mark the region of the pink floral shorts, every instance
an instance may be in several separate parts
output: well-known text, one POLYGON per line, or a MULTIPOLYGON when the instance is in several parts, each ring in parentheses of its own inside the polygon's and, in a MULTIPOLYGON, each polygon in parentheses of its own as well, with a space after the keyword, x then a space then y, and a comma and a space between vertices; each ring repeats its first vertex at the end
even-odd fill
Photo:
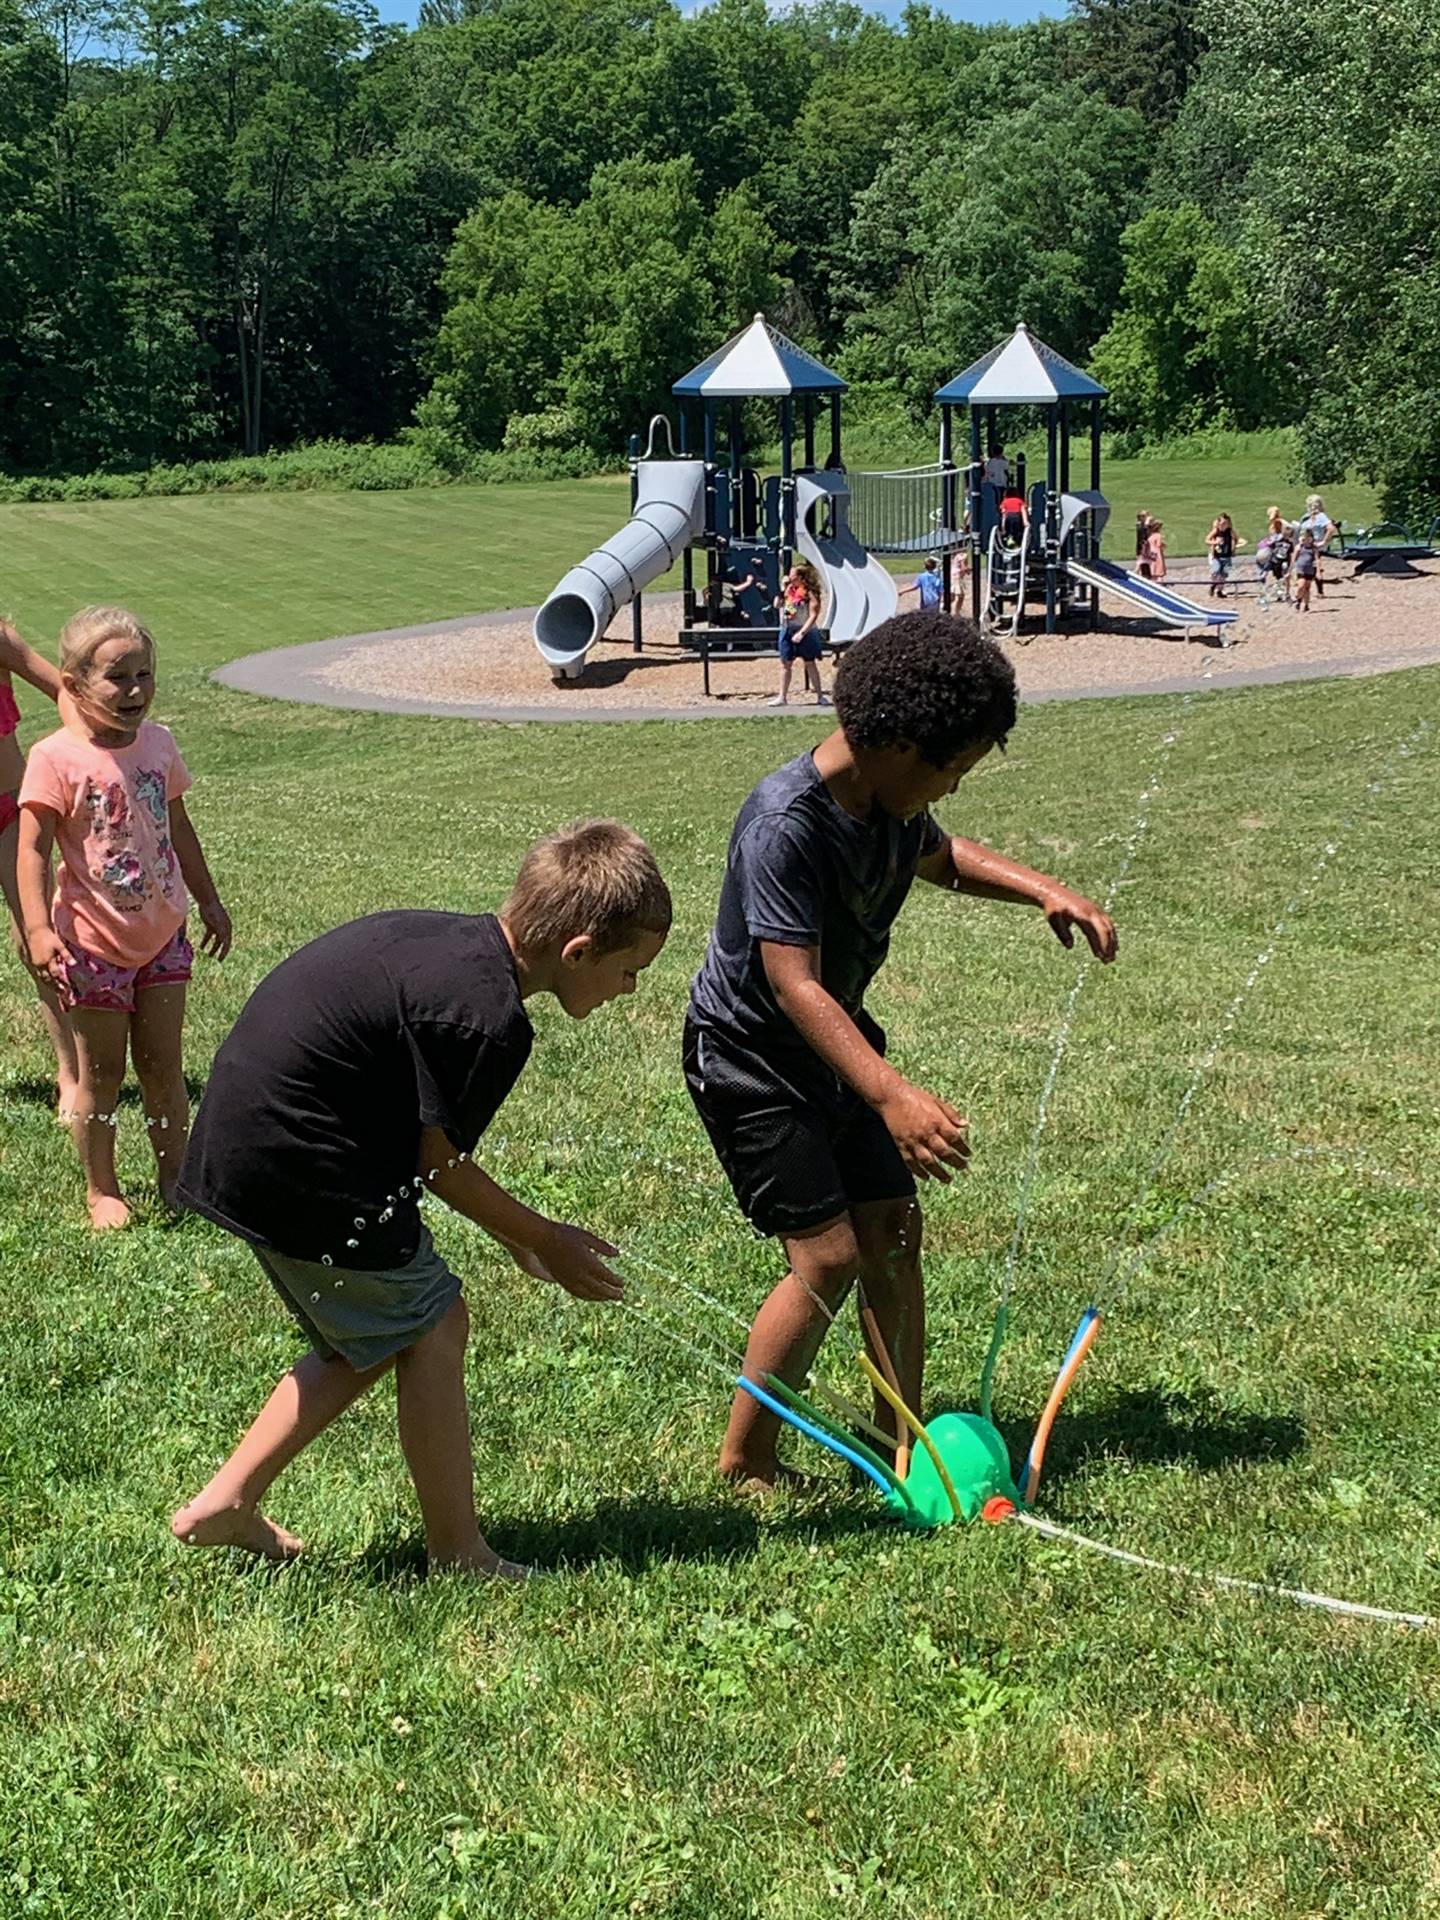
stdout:
POLYGON ((64 1010, 111 1010, 134 1014, 137 994, 147 988, 187 983, 192 976, 193 950, 182 924, 159 954, 139 968, 122 968, 72 945, 65 986, 59 992, 64 1010))

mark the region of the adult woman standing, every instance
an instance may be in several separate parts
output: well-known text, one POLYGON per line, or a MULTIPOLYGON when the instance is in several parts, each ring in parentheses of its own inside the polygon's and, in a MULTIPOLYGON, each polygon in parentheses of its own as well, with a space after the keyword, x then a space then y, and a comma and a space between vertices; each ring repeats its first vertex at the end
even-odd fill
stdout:
POLYGON ((1297 532, 1302 540, 1306 532, 1312 533, 1315 555, 1314 587, 1318 597, 1324 598, 1323 560, 1338 529, 1324 508, 1323 497, 1316 492, 1307 497, 1304 517, 1299 521, 1297 532))

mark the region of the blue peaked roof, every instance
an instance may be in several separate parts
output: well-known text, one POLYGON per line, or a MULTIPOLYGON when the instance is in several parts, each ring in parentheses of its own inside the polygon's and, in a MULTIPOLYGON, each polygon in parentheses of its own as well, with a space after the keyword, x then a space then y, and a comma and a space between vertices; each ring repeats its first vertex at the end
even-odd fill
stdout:
POLYGON ((722 398, 782 397, 797 394, 842 393, 847 383, 757 314, 751 324, 673 385, 672 392, 681 397, 722 398))
POLYGON ((936 392, 936 401, 942 404, 998 405, 1051 404, 1066 398, 1105 398, 1107 390, 1029 332, 1023 322, 1009 339, 1003 341, 936 392))

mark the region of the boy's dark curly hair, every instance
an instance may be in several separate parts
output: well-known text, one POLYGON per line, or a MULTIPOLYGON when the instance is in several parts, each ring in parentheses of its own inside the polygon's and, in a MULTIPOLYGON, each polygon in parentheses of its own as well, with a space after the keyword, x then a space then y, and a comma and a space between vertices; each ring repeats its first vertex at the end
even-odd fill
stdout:
POLYGON ((1013 667, 997 645, 981 634, 972 622, 933 608, 891 618, 851 646, 841 659, 833 689, 838 720, 852 748, 882 748, 909 741, 932 766, 944 767, 967 748, 984 739, 1001 746, 1016 719, 1017 697, 1013 667))

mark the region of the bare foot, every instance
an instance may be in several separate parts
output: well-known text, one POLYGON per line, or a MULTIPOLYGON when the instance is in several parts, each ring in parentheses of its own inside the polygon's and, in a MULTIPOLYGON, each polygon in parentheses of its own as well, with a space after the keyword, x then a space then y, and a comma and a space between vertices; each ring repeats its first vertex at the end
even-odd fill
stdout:
POLYGON ((431 1571, 461 1573, 484 1579, 515 1583, 522 1583, 538 1578, 537 1569, 503 1558, 487 1548, 475 1552, 460 1555, 450 1560, 431 1560, 431 1571))
POLYGON ((822 1490, 824 1482, 818 1477, 778 1464, 762 1469, 755 1469, 742 1463, 734 1468, 721 1468, 722 1474, 742 1497, 765 1500, 783 1491, 801 1494, 813 1494, 822 1490))
POLYGON ((184 1546, 232 1546, 278 1562, 289 1561, 304 1549, 302 1541, 255 1510, 231 1507, 204 1512, 198 1499, 175 1512, 170 1524, 172 1535, 184 1546))
POLYGON ((130 1220, 130 1210, 126 1202, 118 1196, 98 1194, 88 1197, 87 1207, 92 1227, 96 1232, 121 1229, 127 1226, 130 1220))

